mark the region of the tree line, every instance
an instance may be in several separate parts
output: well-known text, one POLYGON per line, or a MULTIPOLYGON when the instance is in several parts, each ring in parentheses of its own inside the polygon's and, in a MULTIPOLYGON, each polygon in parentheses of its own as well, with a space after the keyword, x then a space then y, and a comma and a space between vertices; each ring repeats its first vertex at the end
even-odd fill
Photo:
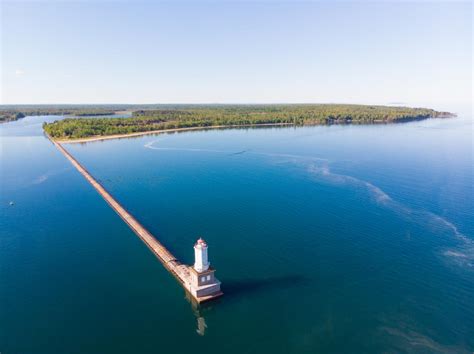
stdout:
POLYGON ((79 117, 84 116, 89 116, 112 115, 120 109, 114 109, 114 107, 81 105, 76 106, 72 105, 53 105, 49 106, 37 105, 9 105, 0 107, 0 122, 12 121, 23 118, 27 116, 34 116, 51 115, 66 116, 66 115, 79 117))
POLYGON ((84 118, 59 120, 53 123, 44 124, 44 130, 51 136, 55 138, 70 139, 132 133, 168 129, 195 127, 255 125, 264 124, 276 124, 281 123, 297 125, 340 124, 366 124, 403 122, 438 117, 448 117, 452 115, 447 112, 440 112, 425 108, 415 108, 392 106, 326 104, 325 104, 301 104, 297 105, 168 105, 158 109, 141 109, 135 110, 130 118, 84 118))

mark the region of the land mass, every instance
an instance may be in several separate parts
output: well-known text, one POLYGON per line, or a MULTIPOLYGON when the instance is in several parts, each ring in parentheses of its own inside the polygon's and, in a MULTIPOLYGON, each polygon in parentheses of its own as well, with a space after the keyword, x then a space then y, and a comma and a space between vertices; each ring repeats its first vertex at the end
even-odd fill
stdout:
POLYGON ((453 113, 436 111, 432 109, 391 106, 329 104, 296 104, 294 105, 174 105, 164 106, 159 109, 140 109, 134 110, 131 117, 125 118, 68 118, 44 124, 44 130, 51 138, 59 140, 98 140, 108 137, 112 138, 133 135, 139 135, 163 131, 244 126, 275 125, 300 125, 353 124, 369 124, 407 122, 432 118, 442 118, 453 117, 453 113))
POLYGON ((78 117, 85 116, 89 116, 112 115, 121 109, 121 106, 113 105, 4 105, 0 107, 0 123, 4 122, 13 121, 29 116, 53 115, 64 116, 73 116, 78 117))

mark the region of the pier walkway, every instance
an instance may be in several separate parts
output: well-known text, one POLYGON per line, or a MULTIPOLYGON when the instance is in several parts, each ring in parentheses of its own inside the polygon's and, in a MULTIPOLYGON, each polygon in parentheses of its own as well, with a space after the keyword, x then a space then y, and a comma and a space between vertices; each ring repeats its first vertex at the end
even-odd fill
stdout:
POLYGON ((147 246, 161 262, 178 280, 181 284, 193 297, 199 303, 210 300, 223 294, 221 293, 200 297, 194 296, 191 292, 191 274, 188 266, 180 262, 142 225, 116 200, 112 196, 65 148, 53 139, 49 137, 50 141, 55 145, 72 164, 86 179, 125 222, 132 230, 147 246))

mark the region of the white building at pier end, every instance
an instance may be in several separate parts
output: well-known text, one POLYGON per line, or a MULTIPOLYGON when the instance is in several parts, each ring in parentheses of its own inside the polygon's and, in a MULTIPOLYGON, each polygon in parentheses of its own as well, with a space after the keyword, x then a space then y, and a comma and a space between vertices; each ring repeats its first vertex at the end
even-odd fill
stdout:
POLYGON ((201 238, 199 238, 194 245, 194 251, 195 259, 194 266, 189 267, 191 284, 190 282, 190 291, 193 296, 201 301, 205 301, 208 297, 210 299, 222 295, 220 287, 220 281, 214 276, 215 270, 210 265, 208 258, 208 244, 201 238))

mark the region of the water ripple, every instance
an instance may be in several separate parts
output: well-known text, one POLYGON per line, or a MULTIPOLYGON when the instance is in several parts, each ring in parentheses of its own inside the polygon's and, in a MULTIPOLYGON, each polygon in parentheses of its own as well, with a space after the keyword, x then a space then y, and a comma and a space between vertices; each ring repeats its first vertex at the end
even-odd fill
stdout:
POLYGON ((411 222, 421 222, 426 226, 432 228, 449 230, 456 239, 462 244, 455 248, 446 250, 441 254, 445 257, 449 257, 455 264, 469 269, 474 269, 474 241, 469 237, 460 232, 457 227, 450 221, 434 213, 424 210, 416 210, 396 201, 380 188, 369 182, 347 175, 332 173, 327 163, 319 165, 313 163, 308 166, 308 171, 313 175, 324 178, 325 180, 336 184, 358 186, 366 189, 375 202, 396 212, 411 222))
POLYGON ((474 241, 466 235, 462 234, 452 222, 434 213, 424 210, 419 210, 411 208, 395 200, 379 187, 369 182, 347 175, 332 172, 330 168, 328 159, 311 156, 280 153, 270 153, 246 150, 242 150, 235 152, 224 150, 213 149, 191 148, 159 147, 153 145, 160 140, 154 140, 144 145, 145 148, 156 150, 169 151, 206 152, 220 153, 230 155, 234 155, 251 154, 263 156, 289 159, 295 163, 299 163, 304 162, 309 172, 314 176, 325 179, 326 181, 340 185, 349 185, 365 189, 371 197, 376 203, 392 210, 408 221, 420 223, 432 229, 442 229, 449 230, 462 244, 455 248, 445 250, 441 253, 443 257, 449 258, 451 262, 467 269, 474 269, 474 241))

